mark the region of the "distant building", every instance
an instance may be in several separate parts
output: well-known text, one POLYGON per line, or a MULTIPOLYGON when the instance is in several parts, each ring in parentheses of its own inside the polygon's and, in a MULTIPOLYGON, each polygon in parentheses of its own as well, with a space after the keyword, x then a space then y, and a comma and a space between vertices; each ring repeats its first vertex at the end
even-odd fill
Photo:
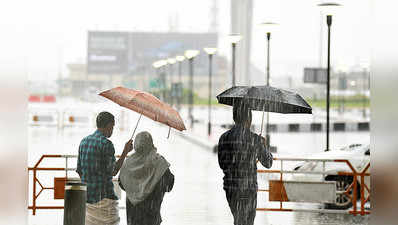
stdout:
MULTIPOLYGON (((369 96, 370 84, 370 78, 368 70, 357 71, 359 70, 352 70, 354 71, 342 72, 332 72, 330 79, 330 95, 337 95, 341 96, 343 95, 347 96, 358 95, 365 95, 369 96)), ((297 87, 298 92, 307 98, 326 98, 326 84, 306 84, 304 83, 297 87)))
MULTIPOLYGON (((153 62, 163 59, 174 58, 178 55, 183 55, 186 50, 191 49, 195 49, 202 52, 194 59, 194 92, 202 97, 208 97, 208 79, 209 67, 208 56, 203 50, 204 47, 217 47, 217 43, 218 37, 217 33, 186 33, 170 32, 166 33, 156 32, 120 32, 92 31, 88 33, 88 50, 86 64, 78 63, 74 63, 68 64, 69 75, 67 79, 63 80, 60 91, 64 95, 71 95, 77 97, 81 97, 89 92, 93 92, 121 85, 127 87, 149 91, 154 89, 153 84, 160 78, 156 71, 152 66, 153 62)), ((226 88, 230 87, 228 75, 227 58, 215 55, 213 59, 213 96, 219 93, 226 88)), ((170 87, 170 81, 174 82, 178 81, 178 63, 171 65, 167 65, 162 68, 166 75, 167 79, 166 84, 170 87)), ((185 89, 188 85, 189 74, 188 60, 184 60, 181 65, 181 76, 185 89)))

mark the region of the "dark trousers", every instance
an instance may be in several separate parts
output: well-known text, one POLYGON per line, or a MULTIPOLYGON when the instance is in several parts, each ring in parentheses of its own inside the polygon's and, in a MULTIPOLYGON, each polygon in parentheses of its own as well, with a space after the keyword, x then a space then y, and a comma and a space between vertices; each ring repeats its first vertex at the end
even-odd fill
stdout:
POLYGON ((257 191, 236 191, 226 190, 226 197, 232 214, 234 218, 234 225, 253 225, 256 214, 257 200, 257 191))
POLYGON ((160 215, 160 208, 158 212, 158 210, 154 210, 151 207, 152 204, 155 205, 153 201, 148 201, 144 200, 144 201, 135 206, 131 204, 127 197, 126 199, 126 203, 127 221, 127 225, 160 225, 162 221, 160 215))

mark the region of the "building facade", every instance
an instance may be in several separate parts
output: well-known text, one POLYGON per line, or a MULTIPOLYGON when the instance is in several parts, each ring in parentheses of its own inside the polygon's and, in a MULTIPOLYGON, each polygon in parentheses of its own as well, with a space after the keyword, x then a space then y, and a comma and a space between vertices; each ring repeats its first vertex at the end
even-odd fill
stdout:
MULTIPOLYGON (((63 80, 60 90, 60 94, 80 97, 106 89, 121 85, 122 86, 148 91, 153 91, 159 88, 159 81, 163 79, 156 69, 152 67, 153 62, 164 59, 174 58, 178 55, 184 55, 185 50, 194 49, 201 51, 199 55, 194 58, 194 93, 202 97, 208 97, 209 62, 208 56, 202 49, 206 47, 217 47, 217 43, 218 37, 217 33, 187 33, 169 32, 165 33, 157 32, 119 32, 97 31, 88 31, 87 58, 86 63, 72 63, 67 65, 69 71, 68 78, 63 80)), ((212 94, 214 96, 230 86, 226 80, 228 77, 227 58, 216 55, 213 58, 212 94)), ((180 81, 178 74, 181 70, 181 80, 185 89, 188 85, 189 75, 189 69, 188 60, 184 60, 180 66, 178 62, 172 65, 163 66, 161 74, 166 75, 166 87, 170 88, 172 82, 180 81)))

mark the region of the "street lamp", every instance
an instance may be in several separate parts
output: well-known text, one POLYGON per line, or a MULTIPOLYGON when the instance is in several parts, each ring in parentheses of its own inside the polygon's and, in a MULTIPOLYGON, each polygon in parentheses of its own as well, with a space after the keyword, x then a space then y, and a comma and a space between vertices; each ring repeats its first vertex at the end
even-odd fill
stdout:
POLYGON ((279 24, 272 22, 265 22, 258 25, 266 32, 267 44, 267 56, 266 75, 266 83, 267 87, 269 85, 270 73, 270 43, 271 33, 274 32, 279 24))
POLYGON ((160 61, 156 61, 152 63, 152 66, 156 69, 160 68, 162 66, 160 61))
MULTIPOLYGON (((275 31, 276 27, 277 29, 278 24, 273 22, 263 22, 265 23, 261 23, 260 26, 266 33, 267 45, 267 54, 266 73, 266 85, 269 86, 270 80, 270 46, 271 32, 275 31)), ((266 123, 266 146, 269 150, 270 146, 270 142, 269 127, 269 112, 267 112, 266 123)), ((260 136, 261 136, 263 127, 263 122, 261 126, 260 136)), ((263 113, 262 122, 264 118, 264 111, 263 113)))
POLYGON ((236 85, 235 76, 235 57, 236 45, 242 38, 243 37, 239 34, 230 34, 228 37, 229 41, 232 45, 232 86, 234 86, 236 85))
POLYGON ((211 98, 212 80, 212 56, 216 53, 217 49, 215 48, 204 48, 204 51, 208 54, 209 58, 209 75, 208 98, 208 136, 212 135, 211 134, 211 98))
POLYGON ((181 64, 185 59, 185 57, 180 55, 178 55, 177 57, 176 55, 176 60, 177 60, 179 64, 178 71, 178 76, 180 84, 182 82, 181 79, 181 64))
POLYGON ((156 71, 156 75, 160 78, 158 78, 160 82, 161 80, 161 74, 160 70, 163 65, 164 67, 164 62, 163 60, 159 60, 154 62, 153 61, 152 65, 155 69, 156 71))
POLYGON ((173 95, 173 83, 174 85, 173 80, 173 64, 177 63, 176 62, 176 59, 172 58, 168 58, 167 61, 168 62, 170 71, 169 70, 170 76, 170 82, 171 86, 169 94, 170 98, 170 104, 173 105, 174 96, 173 95))
POLYGON ((177 102, 178 100, 177 107, 178 111, 180 111, 181 103, 182 91, 183 89, 181 77, 181 69, 182 69, 181 65, 185 58, 184 56, 179 55, 175 57, 178 62, 178 93, 177 102))
POLYGON ((342 5, 332 2, 326 2, 324 3, 318 4, 318 5, 323 13, 326 14, 326 20, 328 28, 328 45, 327 66, 327 100, 326 98, 327 103, 326 110, 327 114, 326 131, 326 147, 325 151, 329 151, 329 127, 330 121, 329 117, 330 105, 330 34, 332 22, 332 16, 337 8, 342 5))
POLYGON ((172 84, 173 80, 172 76, 173 74, 173 67, 172 69, 173 64, 177 63, 176 62, 176 59, 172 58, 168 58, 167 61, 167 62, 170 66, 170 81, 172 84))
POLYGON ((159 60, 160 70, 160 75, 162 83, 162 93, 163 101, 166 101, 166 77, 167 75, 165 67, 167 64, 167 60, 159 60), (163 67, 163 72, 162 70, 163 67))
POLYGON ((185 52, 185 56, 189 61, 189 76, 190 74, 189 83, 189 104, 188 113, 191 123, 191 128, 193 128, 194 120, 192 112, 193 108, 193 63, 194 57, 196 57, 199 53, 199 51, 197 50, 186 50, 185 52))
POLYGON ((363 107, 362 114, 364 119, 366 119, 366 101, 367 99, 366 94, 367 88, 366 84, 368 73, 369 64, 365 62, 361 62, 360 65, 362 67, 363 75, 362 83, 363 95, 362 101, 363 107))

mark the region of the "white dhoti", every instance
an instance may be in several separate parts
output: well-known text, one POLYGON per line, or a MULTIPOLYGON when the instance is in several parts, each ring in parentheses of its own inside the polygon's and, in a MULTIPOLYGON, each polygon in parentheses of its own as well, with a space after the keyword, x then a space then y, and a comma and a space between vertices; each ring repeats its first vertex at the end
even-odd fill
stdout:
POLYGON ((92 204, 86 203, 86 217, 85 224, 88 225, 118 225, 120 221, 118 205, 118 200, 114 200, 105 198, 100 201, 96 203, 92 204))

